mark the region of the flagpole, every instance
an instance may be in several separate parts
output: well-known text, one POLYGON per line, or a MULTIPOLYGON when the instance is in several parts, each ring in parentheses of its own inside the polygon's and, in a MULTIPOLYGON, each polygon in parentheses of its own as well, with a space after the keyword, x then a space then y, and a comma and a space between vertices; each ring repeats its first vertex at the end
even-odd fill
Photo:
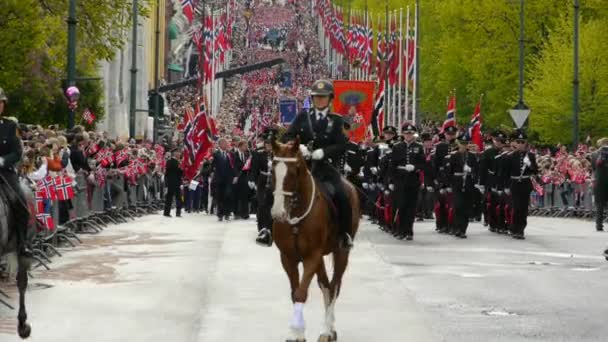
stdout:
POLYGON ((390 88, 388 80, 388 51, 389 43, 388 39, 389 37, 388 33, 389 29, 389 17, 388 4, 388 0, 385 0, 385 42, 384 65, 384 69, 385 81, 384 79, 385 85, 385 116, 390 126, 391 117, 390 112, 390 101, 388 101, 390 93, 390 88))
POLYGON ((403 66, 403 62, 402 64, 403 58, 403 10, 404 9, 400 8, 399 32, 399 71, 398 75, 399 79, 398 86, 399 91, 398 94, 398 119, 399 131, 401 134, 402 118, 401 112, 402 102, 402 86, 403 66))
MULTIPOLYGON (((406 12, 406 27, 405 62, 406 66, 405 75, 406 75, 405 82, 405 106, 404 111, 405 109, 404 117, 405 115, 406 120, 410 120, 409 101, 409 68, 410 64, 409 59, 409 49, 410 45, 409 43, 410 37, 409 39, 410 29, 410 9, 408 5, 406 12)), ((414 123, 412 119, 412 123, 414 123)))
MULTIPOLYGON (((393 124, 397 124, 398 121, 397 114, 396 100, 397 82, 395 82, 392 86, 392 99, 391 97, 392 104, 393 124)), ((392 36, 391 40, 393 40, 393 59, 398 57, 396 56, 397 52, 395 48, 396 48, 397 41, 393 39, 394 35, 394 34, 398 32, 396 27, 397 23, 397 13, 396 9, 393 13, 395 28, 391 35, 392 36)), ((391 21, 392 23, 392 18, 391 21)), ((391 63, 392 65, 392 60, 391 63)))
POLYGON ((418 115, 417 111, 418 103, 417 95, 418 89, 418 53, 419 49, 418 44, 418 18, 419 8, 417 3, 415 6, 415 22, 414 26, 416 27, 414 35, 414 42, 415 46, 414 53, 415 53, 414 58, 414 62, 413 79, 414 77, 412 96, 412 118, 414 123, 418 123, 418 115))

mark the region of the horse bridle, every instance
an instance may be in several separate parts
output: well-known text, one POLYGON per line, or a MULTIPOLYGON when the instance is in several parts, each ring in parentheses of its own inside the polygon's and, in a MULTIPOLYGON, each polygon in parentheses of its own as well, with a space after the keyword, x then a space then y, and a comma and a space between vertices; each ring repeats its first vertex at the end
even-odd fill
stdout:
MULTIPOLYGON (((307 209, 302 216, 291 218, 289 212, 291 209, 287 211, 287 222, 291 225, 295 225, 299 223, 310 214, 314 203, 314 199, 316 195, 316 184, 312 175, 307 168, 307 172, 311 180, 312 186, 312 193, 309 204, 307 209)), ((286 197, 290 197, 292 202, 295 202, 297 194, 293 192, 287 192, 282 189, 278 190, 275 183, 275 188, 272 194, 278 194, 282 195, 286 197)), ((273 157, 273 161, 288 163, 293 163, 298 162, 298 158, 294 157, 273 157)))

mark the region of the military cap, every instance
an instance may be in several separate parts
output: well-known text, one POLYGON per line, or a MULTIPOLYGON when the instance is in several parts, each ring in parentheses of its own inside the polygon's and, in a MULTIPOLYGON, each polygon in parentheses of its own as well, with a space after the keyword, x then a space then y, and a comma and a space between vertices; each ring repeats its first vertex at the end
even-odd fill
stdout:
POLYGON ((456 134, 458 132, 458 128, 455 126, 449 126, 444 129, 444 133, 449 134, 456 134))
POLYGON ((431 141, 432 139, 432 137, 430 133, 422 133, 420 137, 422 141, 431 141))
POLYGON ((333 85, 331 81, 325 80, 318 80, 313 83, 313 84, 311 88, 311 96, 333 96, 334 92, 333 85))
POLYGON ((511 138, 511 140, 527 140, 527 135, 524 130, 518 129, 513 134, 511 138))
POLYGON ((393 126, 386 126, 385 128, 384 126, 383 133, 388 133, 397 134, 397 129, 393 126))
POLYGON ((417 132, 417 130, 416 126, 411 123, 408 122, 402 125, 402 132, 417 132))
POLYGON ((502 142, 503 142, 507 139, 507 135, 503 132, 499 130, 497 130, 492 133, 492 138, 493 138, 502 142))
POLYGON ((458 136, 456 140, 457 140, 458 143, 463 144, 468 144, 471 140, 467 133, 463 133, 458 136))

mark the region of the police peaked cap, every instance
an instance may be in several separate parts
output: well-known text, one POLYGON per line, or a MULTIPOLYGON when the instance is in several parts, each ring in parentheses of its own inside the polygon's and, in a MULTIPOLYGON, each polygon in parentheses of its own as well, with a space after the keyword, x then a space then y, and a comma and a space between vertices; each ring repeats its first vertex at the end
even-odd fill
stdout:
POLYGON ((385 128, 384 126, 383 133, 388 133, 397 134, 397 129, 393 126, 386 126, 385 128))
POLYGON ((444 133, 456 134, 458 132, 458 128, 455 126, 449 126, 444 129, 444 133))
POLYGON ((313 84, 311 88, 311 96, 333 96, 334 92, 333 85, 331 81, 327 80, 318 80, 313 83, 313 84))
POLYGON ((512 136, 512 140, 527 140, 527 135, 524 130, 519 129, 515 131, 512 136))
POLYGON ((402 132, 409 132, 407 131, 413 132, 417 132, 417 130, 416 126, 410 123, 406 123, 402 125, 402 132))

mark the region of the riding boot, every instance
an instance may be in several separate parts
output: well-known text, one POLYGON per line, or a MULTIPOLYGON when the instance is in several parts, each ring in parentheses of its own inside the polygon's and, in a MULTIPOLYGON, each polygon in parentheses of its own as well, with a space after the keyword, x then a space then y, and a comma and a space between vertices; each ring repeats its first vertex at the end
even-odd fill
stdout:
POLYGON ((335 196, 335 203, 337 207, 338 211, 339 223, 338 225, 340 234, 340 247, 347 250, 353 248, 353 241, 351 236, 352 222, 352 209, 343 187, 339 187, 336 191, 335 196))

